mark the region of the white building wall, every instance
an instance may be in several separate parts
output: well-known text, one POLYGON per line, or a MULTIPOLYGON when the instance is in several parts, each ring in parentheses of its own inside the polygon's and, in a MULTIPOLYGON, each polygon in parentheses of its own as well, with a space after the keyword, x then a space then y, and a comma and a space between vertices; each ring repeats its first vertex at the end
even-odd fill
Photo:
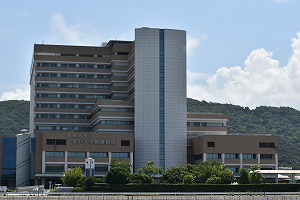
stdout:
POLYGON ((144 28, 140 29, 136 29, 135 34, 135 170, 136 170, 144 165, 149 161, 153 160, 157 166, 159 163, 159 29, 147 29, 144 28))
POLYGON ((165 37, 164 44, 165 56, 165 138, 166 152, 165 156, 166 162, 166 169, 175 166, 181 166, 187 163, 187 124, 186 115, 187 111, 186 88, 186 31, 164 29, 166 30, 164 31, 165 37))
MULTIPOLYGON (((160 90, 159 86, 160 80, 160 46, 159 42, 160 36, 160 29, 141 28, 136 30, 135 41, 135 170, 143 166, 149 161, 153 160, 159 166, 160 152, 160 90)), ((164 133, 164 147, 165 169, 175 166, 181 166, 186 164, 187 151, 186 141, 186 86, 186 36, 185 31, 171 30, 164 30, 164 83, 164 133)))

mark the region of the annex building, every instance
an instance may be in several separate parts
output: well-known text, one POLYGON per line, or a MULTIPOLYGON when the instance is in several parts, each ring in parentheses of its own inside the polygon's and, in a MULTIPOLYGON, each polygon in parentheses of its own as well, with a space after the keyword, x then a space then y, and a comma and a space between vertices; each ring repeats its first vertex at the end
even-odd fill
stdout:
POLYGON ((17 154, 21 155, 16 160, 18 179, 15 186, 20 186, 32 184, 44 184, 47 189, 50 183, 58 182, 63 172, 72 167, 81 167, 86 174, 86 159, 90 158, 94 159, 93 170, 94 176, 104 176, 109 170, 109 165, 112 159, 128 162, 132 165, 132 172, 145 165, 148 161, 153 160, 156 165, 166 169, 176 166, 182 166, 188 162, 196 164, 203 161, 211 160, 220 161, 229 166, 235 172, 242 167, 248 167, 252 164, 260 164, 265 169, 278 169, 278 144, 277 137, 271 136, 249 136, 227 135, 227 115, 221 114, 187 113, 186 86, 186 32, 181 30, 149 28, 137 28, 134 41, 126 41, 112 40, 97 46, 80 46, 35 44, 33 54, 30 78, 31 93, 30 108, 30 135, 17 135, 17 144, 21 144, 17 150, 17 154))

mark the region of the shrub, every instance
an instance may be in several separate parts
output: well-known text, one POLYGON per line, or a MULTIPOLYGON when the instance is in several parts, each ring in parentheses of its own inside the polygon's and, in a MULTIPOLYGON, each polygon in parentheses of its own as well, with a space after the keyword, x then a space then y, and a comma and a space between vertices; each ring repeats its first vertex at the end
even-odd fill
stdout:
POLYGON ((71 190, 74 192, 81 192, 85 190, 81 187, 75 187, 71 190))

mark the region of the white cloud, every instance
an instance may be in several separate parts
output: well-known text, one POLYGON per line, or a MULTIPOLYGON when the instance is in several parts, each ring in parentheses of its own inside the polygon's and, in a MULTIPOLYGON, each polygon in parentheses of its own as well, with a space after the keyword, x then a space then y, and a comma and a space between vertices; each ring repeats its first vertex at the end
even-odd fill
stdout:
POLYGON ((207 101, 236 104, 253 108, 260 105, 275 106, 289 106, 300 109, 299 101, 300 103, 300 31, 296 37, 292 39, 292 54, 288 63, 287 66, 280 66, 279 61, 272 58, 273 53, 269 52, 264 49, 257 49, 252 51, 246 59, 243 66, 225 67, 218 69, 216 73, 208 78, 206 80, 205 84, 200 84, 193 82, 188 82, 188 97, 207 101))
POLYGON ((96 45, 101 43, 100 36, 99 34, 91 29, 85 28, 82 24, 78 22, 77 24, 73 25, 67 24, 62 14, 58 13, 55 13, 51 16, 50 21, 50 27, 52 34, 51 42, 56 43, 70 43, 74 45, 96 45))
POLYGON ((28 91, 20 89, 16 89, 13 91, 7 91, 3 92, 2 96, 0 97, 0 101, 15 100, 29 100, 30 98, 30 91, 28 91))
POLYGON ((187 39, 186 43, 187 41, 187 55, 190 56, 194 50, 195 49, 198 47, 201 41, 206 40, 206 38, 207 38, 205 34, 202 35, 198 37, 192 37, 188 35, 187 36, 186 40, 187 39))

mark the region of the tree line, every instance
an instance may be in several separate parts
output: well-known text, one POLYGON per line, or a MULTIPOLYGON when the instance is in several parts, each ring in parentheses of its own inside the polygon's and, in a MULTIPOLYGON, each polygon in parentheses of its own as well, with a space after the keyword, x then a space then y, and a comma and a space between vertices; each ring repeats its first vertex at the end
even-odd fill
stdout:
POLYGON ((110 164, 110 169, 106 176, 99 178, 92 176, 85 178, 82 174, 82 169, 78 167, 72 168, 63 173, 62 180, 65 186, 80 188, 86 190, 90 190, 94 185, 106 183, 107 184, 127 184, 131 183, 136 184, 208 184, 231 184, 237 182, 240 184, 261 184, 263 175, 257 172, 258 166, 254 165, 249 169, 240 169, 240 178, 237 180, 232 173, 224 164, 216 162, 209 162, 207 161, 202 163, 198 166, 190 164, 187 164, 182 167, 174 167, 170 168, 165 171, 160 167, 156 167, 153 161, 150 161, 134 173, 130 174, 130 163, 124 162, 117 162, 114 158, 110 164))

